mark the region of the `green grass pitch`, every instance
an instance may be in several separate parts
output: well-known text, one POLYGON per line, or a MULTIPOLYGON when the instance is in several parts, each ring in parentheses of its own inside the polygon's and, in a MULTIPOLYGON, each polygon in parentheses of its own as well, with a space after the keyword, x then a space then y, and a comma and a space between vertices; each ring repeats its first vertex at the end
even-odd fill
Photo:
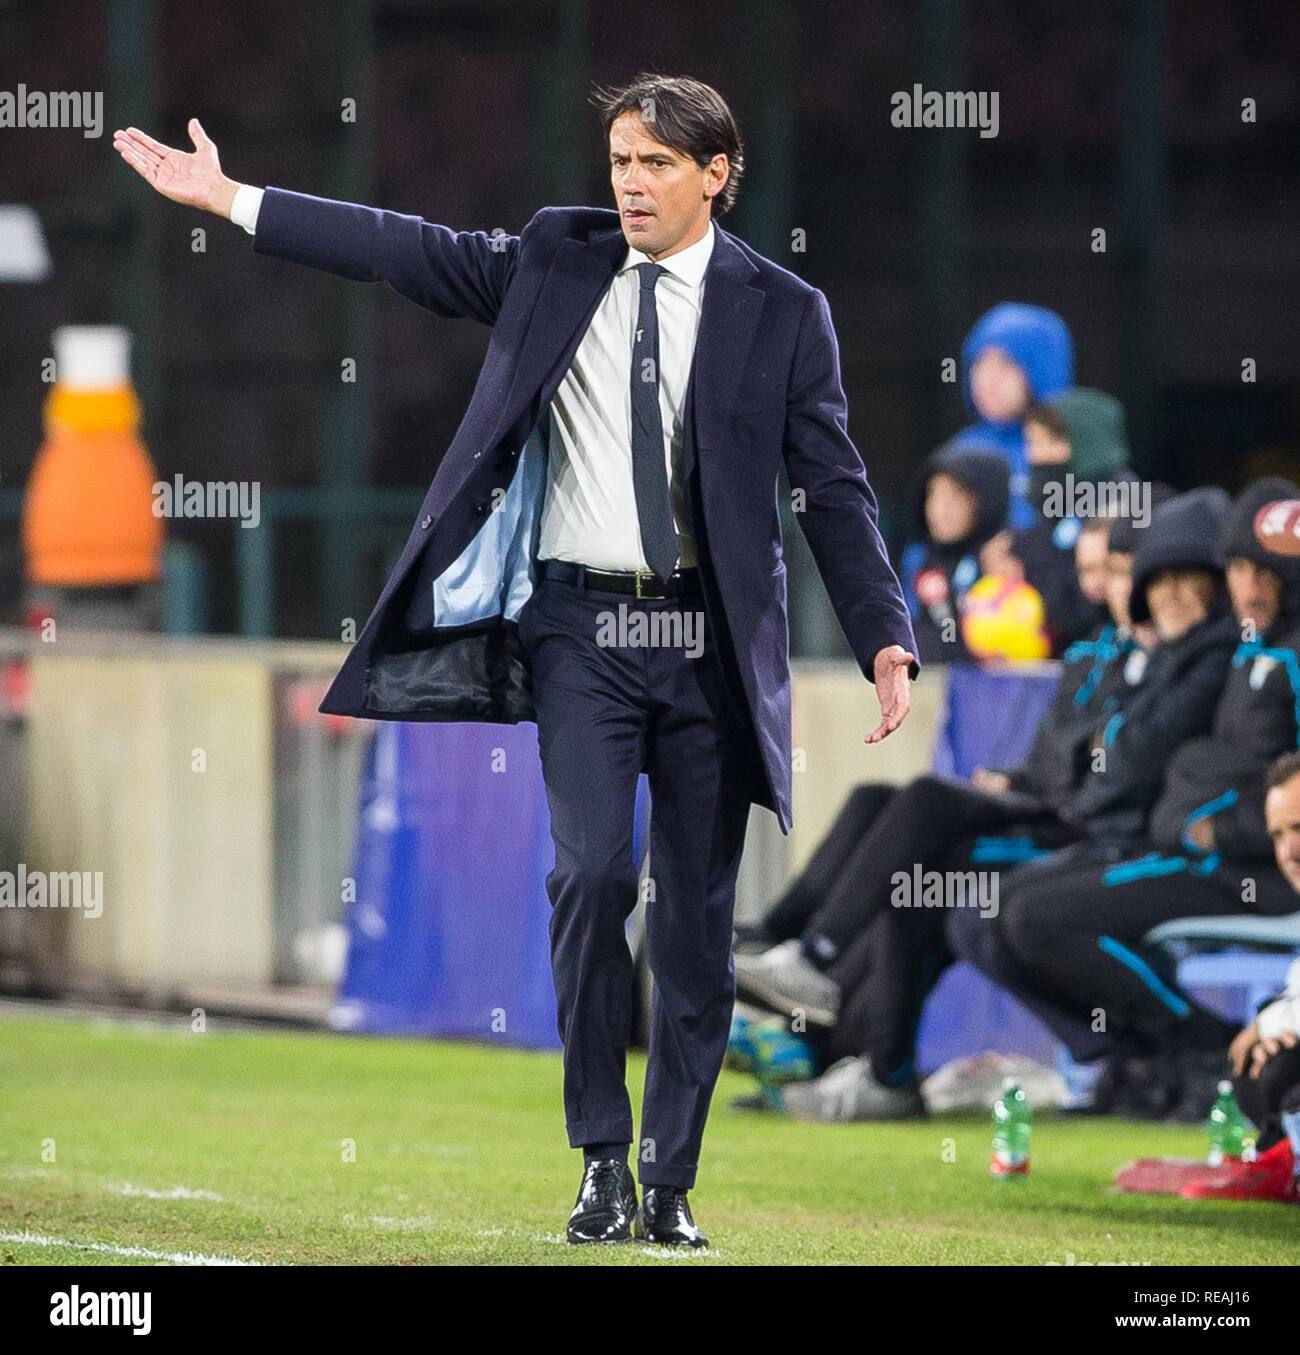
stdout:
MULTIPOLYGON (((1040 1115, 1034 1131, 1032 1176, 1020 1182, 990 1180, 988 1120, 974 1114, 879 1126, 810 1125, 734 1112, 726 1103, 751 1086, 747 1078, 724 1072, 713 1105, 692 1210, 714 1245, 698 1256, 640 1246, 574 1248, 562 1240, 582 1164, 563 1136, 559 1056, 458 1043, 211 1027, 197 1036, 183 1023, 33 1016, 28 1009, 0 1020, 0 1255, 5 1264, 149 1264, 181 1258, 281 1264, 541 1264, 598 1265, 867 1263, 906 1264, 1295 1264, 1297 1223, 1294 1207, 1122 1196, 1109 1188, 1114 1167, 1135 1156, 1201 1151, 1200 1130, 1108 1120, 1040 1115)), ((629 1072, 636 1105, 645 1058, 632 1057, 629 1072)))

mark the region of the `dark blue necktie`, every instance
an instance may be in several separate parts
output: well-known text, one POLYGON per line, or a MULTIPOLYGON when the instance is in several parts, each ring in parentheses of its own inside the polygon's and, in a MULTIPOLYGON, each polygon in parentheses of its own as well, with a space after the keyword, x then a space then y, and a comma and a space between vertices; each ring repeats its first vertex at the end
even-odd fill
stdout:
POLYGON ((669 493, 659 399, 659 354, 657 313, 654 288, 659 275, 667 270, 652 262, 635 265, 640 276, 639 306, 631 369, 631 435, 634 487, 642 544, 646 560, 660 580, 669 578, 677 563, 679 547, 669 493))

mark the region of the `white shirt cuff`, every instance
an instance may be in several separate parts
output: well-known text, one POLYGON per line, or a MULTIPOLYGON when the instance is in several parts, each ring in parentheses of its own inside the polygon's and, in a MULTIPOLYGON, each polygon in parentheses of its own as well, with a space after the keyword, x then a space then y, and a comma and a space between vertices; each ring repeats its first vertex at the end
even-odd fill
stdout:
POLYGON ((247 233, 254 234, 264 190, 247 184, 241 184, 237 189, 231 204, 230 219, 236 224, 242 226, 247 233))

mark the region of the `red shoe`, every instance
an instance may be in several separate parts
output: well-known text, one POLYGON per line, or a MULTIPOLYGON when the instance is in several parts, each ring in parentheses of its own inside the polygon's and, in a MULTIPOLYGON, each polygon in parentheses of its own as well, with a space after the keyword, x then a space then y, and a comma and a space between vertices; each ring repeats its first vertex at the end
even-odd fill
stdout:
POLYGON ((1225 1164, 1210 1178, 1188 1184, 1179 1193, 1184 1198, 1209 1198, 1243 1200, 1267 1200, 1295 1202, 1298 1198, 1294 1153, 1289 1139, 1285 1138, 1251 1162, 1242 1161, 1225 1164))
POLYGON ((1218 1170, 1208 1166, 1203 1158, 1165 1157, 1139 1159, 1127 1164, 1115 1172, 1115 1184, 1120 1191, 1177 1196, 1183 1188, 1191 1183, 1215 1176, 1218 1170))

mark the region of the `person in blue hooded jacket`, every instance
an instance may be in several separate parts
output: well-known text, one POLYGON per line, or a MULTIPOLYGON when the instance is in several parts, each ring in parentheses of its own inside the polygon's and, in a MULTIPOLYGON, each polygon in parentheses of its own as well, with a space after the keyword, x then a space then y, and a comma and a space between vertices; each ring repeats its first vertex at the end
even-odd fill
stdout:
POLYGON ((962 348, 962 382, 965 407, 977 419, 953 439, 954 445, 993 445, 1007 457, 1010 475, 1009 525, 1016 529, 1032 526, 1038 518, 1029 498, 1029 470, 1022 420, 1031 404, 1045 402, 1074 384, 1073 340, 1062 317, 1043 307, 1004 301, 983 314, 967 335, 962 348))

